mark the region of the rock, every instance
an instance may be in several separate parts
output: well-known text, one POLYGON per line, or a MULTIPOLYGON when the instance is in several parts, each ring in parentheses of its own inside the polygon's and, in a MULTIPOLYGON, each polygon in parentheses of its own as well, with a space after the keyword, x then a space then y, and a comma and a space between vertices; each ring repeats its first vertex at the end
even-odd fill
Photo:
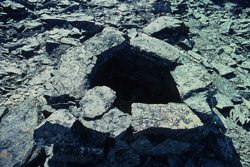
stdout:
POLYGON ((74 139, 71 129, 74 124, 76 120, 76 118, 71 114, 70 114, 68 110, 58 110, 52 114, 43 122, 37 127, 36 127, 34 135, 35 136, 35 140, 39 146, 43 147, 54 143, 73 143, 74 139))
POLYGON ((90 80, 94 76, 95 72, 93 69, 97 62, 97 60, 101 59, 103 63, 114 55, 118 51, 125 47, 125 38, 121 35, 124 35, 120 32, 110 28, 111 29, 106 29, 102 32, 84 42, 84 45, 79 47, 70 49, 66 54, 62 55, 61 59, 61 63, 58 70, 58 74, 55 76, 55 80, 54 85, 55 85, 54 96, 58 96, 68 94, 72 97, 79 98, 83 97, 86 90, 90 85, 90 80))
POLYGON ((35 101, 26 100, 26 101, 22 103, 17 107, 9 112, 2 120, 0 126, 0 151, 1 155, 0 160, 0 166, 6 166, 10 167, 17 166, 25 166, 25 163, 28 161, 32 154, 35 144, 33 140, 34 131, 37 125, 38 121, 38 116, 35 104, 35 101))
POLYGON ((150 36, 155 35, 155 34, 165 30, 166 29, 173 29, 180 28, 182 23, 182 21, 178 20, 171 16, 162 16, 156 19, 148 25, 147 26, 143 28, 143 32, 150 36))
POLYGON ((154 56, 161 59, 165 59, 163 60, 168 62, 167 63, 168 66, 176 62, 181 55, 181 54, 178 49, 171 45, 158 39, 151 37, 148 36, 144 34, 141 35, 135 38, 132 38, 130 41, 131 46, 140 51, 143 51, 150 55, 151 57, 154 56))
POLYGON ((108 112, 103 115, 102 118, 93 120, 85 120, 82 118, 79 119, 84 126, 93 130, 104 133, 109 133, 111 137, 117 137, 127 130, 130 126, 131 122, 131 116, 128 114, 123 113, 123 112, 116 108, 113 108, 108 112))
POLYGON ((212 118, 213 113, 208 103, 207 102, 207 97, 208 93, 206 92, 201 92, 196 94, 184 100, 184 104, 185 102, 192 110, 196 112, 196 113, 202 120, 203 121, 208 120, 212 118))
POLYGON ((233 73, 234 71, 234 69, 232 68, 221 64, 216 61, 213 61, 212 63, 211 61, 211 65, 218 71, 221 76, 227 76, 233 73))
POLYGON ((198 61, 202 60, 202 56, 199 54, 189 50, 188 53, 188 55, 192 57, 193 58, 198 61))
POLYGON ((21 49, 22 54, 25 58, 29 58, 33 56, 34 50, 38 48, 40 44, 39 43, 35 38, 31 38, 33 39, 30 39, 30 43, 26 45, 24 45, 21 49))
POLYGON ((186 104, 173 103, 163 104, 149 104, 135 103, 133 104, 132 105, 132 122, 131 124, 134 130, 134 134, 147 133, 148 133, 158 134, 156 133, 165 134, 164 130, 170 132, 175 130, 179 130, 184 132, 187 130, 193 129, 203 125, 203 124, 199 118, 190 110, 186 104))
POLYGON ((231 26, 233 22, 234 21, 231 20, 227 21, 222 24, 221 25, 219 31, 219 32, 223 34, 229 34, 231 29, 231 26))
POLYGON ((10 74, 14 74, 21 75, 22 74, 22 70, 20 70, 20 69, 13 66, 10 66, 5 68, 5 72, 9 73, 10 74))
POLYGON ((240 66, 241 68, 249 70, 250 68, 250 61, 244 61, 240 66))
POLYGON ((116 93, 111 89, 109 87, 103 86, 97 86, 87 91, 83 98, 81 99, 80 104, 80 109, 76 114, 78 118, 81 117, 82 119, 87 118, 94 118, 101 115, 109 110, 113 103, 116 97, 116 93))
POLYGON ((218 77, 214 77, 213 79, 213 83, 217 89, 218 89, 220 93, 224 95, 232 101, 235 101, 232 99, 236 99, 234 98, 239 96, 237 91, 234 87, 233 83, 232 83, 228 80, 224 78, 218 77))
POLYGON ((217 94, 214 96, 217 102, 216 106, 217 108, 222 110, 223 109, 229 108, 233 108, 233 104, 225 95, 219 94, 217 94))
POLYGON ((192 95, 192 93, 198 92, 205 91, 207 86, 211 83, 211 77, 205 69, 198 65, 192 64, 184 64, 186 65, 177 66, 174 71, 171 72, 172 75, 174 79, 177 84, 177 89, 179 90, 181 98, 184 100, 192 95), (185 80, 183 79, 184 77, 185 79, 185 80))

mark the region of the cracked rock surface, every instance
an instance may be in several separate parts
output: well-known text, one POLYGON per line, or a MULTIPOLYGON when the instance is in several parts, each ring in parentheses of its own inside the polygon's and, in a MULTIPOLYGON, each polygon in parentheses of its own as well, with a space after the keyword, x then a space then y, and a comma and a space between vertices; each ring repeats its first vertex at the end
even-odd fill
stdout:
POLYGON ((120 167, 149 167, 153 166, 178 167, 210 166, 231 167, 250 167, 250 44, 249 40, 250 14, 250 2, 242 0, 93 0, 1 0, 0 6, 0 167, 71 167, 75 166, 120 167))

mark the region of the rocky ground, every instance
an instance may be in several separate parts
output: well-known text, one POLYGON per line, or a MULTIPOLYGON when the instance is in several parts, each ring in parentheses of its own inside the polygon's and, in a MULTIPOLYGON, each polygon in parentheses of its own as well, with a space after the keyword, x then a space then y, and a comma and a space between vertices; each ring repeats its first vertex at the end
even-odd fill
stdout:
POLYGON ((250 2, 237 0, 111 0, 4 0, 0 2, 0 128, 0 167, 57 167, 106 166, 123 167, 127 166, 158 167, 195 167, 250 166, 250 53, 250 2))

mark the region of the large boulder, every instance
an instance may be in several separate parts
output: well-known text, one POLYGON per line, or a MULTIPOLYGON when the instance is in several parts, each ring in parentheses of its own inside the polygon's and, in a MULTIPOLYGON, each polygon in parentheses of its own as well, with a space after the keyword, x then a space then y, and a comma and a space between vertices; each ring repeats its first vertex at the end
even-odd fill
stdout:
POLYGON ((35 144, 33 140, 34 131, 38 123, 38 116, 36 108, 36 103, 33 101, 27 100, 14 109, 9 112, 2 120, 0 126, 0 167, 8 167, 21 166, 28 162, 30 158, 35 147, 35 144))
POLYGON ((161 134, 165 134, 167 135, 166 131, 168 131, 170 135, 172 130, 173 131, 180 130, 184 132, 188 129, 193 129, 204 125, 201 121, 192 111, 186 104, 180 103, 157 104, 149 104, 135 103, 133 104, 132 105, 132 122, 131 124, 134 130, 135 135, 136 134, 146 133, 161 134))

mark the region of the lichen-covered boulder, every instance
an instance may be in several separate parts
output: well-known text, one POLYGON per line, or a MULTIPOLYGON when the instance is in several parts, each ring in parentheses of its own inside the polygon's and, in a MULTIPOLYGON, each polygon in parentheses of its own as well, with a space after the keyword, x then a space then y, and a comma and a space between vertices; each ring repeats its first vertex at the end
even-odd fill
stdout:
POLYGON ((132 122, 131 124, 134 130, 135 135, 136 134, 145 133, 165 133, 163 129, 174 130, 180 130, 191 129, 196 128, 204 125, 201 121, 192 111, 186 104, 177 103, 159 104, 149 104, 135 103, 133 104, 132 105, 132 122))

